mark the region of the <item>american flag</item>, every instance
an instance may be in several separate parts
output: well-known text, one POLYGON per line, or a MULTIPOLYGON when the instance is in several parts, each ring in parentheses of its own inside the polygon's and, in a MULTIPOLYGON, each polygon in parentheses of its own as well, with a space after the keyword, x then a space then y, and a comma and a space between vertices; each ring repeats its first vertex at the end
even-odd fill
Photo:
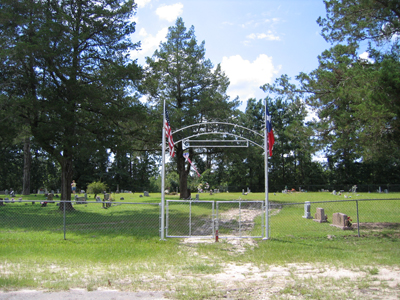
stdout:
POLYGON ((174 147, 173 137, 172 135, 169 118, 167 110, 165 108, 165 124, 166 136, 168 141, 169 151, 170 156, 173 157, 175 156, 174 147))
POLYGON ((270 156, 272 156, 272 151, 274 143, 274 134, 272 128, 271 121, 271 117, 269 114, 268 108, 266 105, 266 128, 268 136, 269 155, 270 156))
POLYGON ((201 176, 198 171, 194 164, 192 162, 189 157, 189 153, 185 152, 183 155, 184 158, 188 161, 189 161, 190 164, 196 172, 199 178, 201 176))

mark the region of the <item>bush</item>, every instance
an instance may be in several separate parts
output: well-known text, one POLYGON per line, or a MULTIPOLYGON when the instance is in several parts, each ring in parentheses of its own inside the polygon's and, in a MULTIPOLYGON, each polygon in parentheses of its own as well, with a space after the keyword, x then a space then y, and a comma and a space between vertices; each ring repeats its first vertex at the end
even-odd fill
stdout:
POLYGON ((94 198, 96 198, 97 194, 100 194, 107 190, 107 188, 108 188, 106 184, 100 181, 96 182, 97 181, 90 183, 87 188, 88 193, 94 194, 94 198))

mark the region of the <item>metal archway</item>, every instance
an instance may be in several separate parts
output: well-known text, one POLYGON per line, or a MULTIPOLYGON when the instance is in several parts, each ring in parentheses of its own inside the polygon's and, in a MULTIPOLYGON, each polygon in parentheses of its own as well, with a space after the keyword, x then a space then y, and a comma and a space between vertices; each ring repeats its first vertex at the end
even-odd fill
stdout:
MULTIPOLYGON (((213 135, 217 134, 225 136, 231 136, 237 139, 232 141, 240 142, 244 141, 248 144, 251 143, 264 149, 265 189, 265 235, 264 239, 269 239, 269 225, 268 210, 269 206, 268 197, 268 159, 267 144, 268 142, 266 126, 263 126, 264 130, 264 134, 263 135, 253 130, 240 125, 226 122, 205 122, 187 126, 172 132, 172 136, 180 133, 184 136, 184 131, 190 129, 193 134, 193 128, 197 128, 196 133, 179 139, 176 143, 182 142, 201 141, 203 140, 191 140, 189 139, 205 135, 213 135), (256 137, 263 138, 264 142, 263 145, 253 140, 256 137)), ((165 114, 165 102, 164 100, 163 117, 162 144, 162 172, 161 195, 161 239, 165 240, 165 155, 166 137, 164 127, 166 121, 165 114)), ((213 140, 219 142, 224 140, 213 140)), ((204 146, 198 145, 199 148, 204 146)), ((213 148, 217 146, 209 146, 213 148)))

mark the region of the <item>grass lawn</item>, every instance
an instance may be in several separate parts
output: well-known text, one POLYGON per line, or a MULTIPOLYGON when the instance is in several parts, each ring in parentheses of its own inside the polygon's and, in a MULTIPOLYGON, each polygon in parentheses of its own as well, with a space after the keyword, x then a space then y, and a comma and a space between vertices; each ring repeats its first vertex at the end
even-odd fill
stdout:
MULTIPOLYGON (((119 204, 106 209, 94 201, 94 195, 90 195, 87 205, 75 205, 76 211, 66 213, 67 233, 65 241, 63 234, 63 214, 54 203, 42 208, 39 203, 22 202, 8 203, 0 208, 0 287, 3 291, 25 288, 52 290, 62 290, 77 287, 93 290, 101 288, 112 288, 122 290, 159 290, 168 292, 168 297, 182 299, 218 299, 227 296, 229 290, 234 299, 250 293, 257 300, 256 291, 269 280, 269 273, 275 265, 286 268, 290 274, 285 274, 281 289, 276 294, 277 299, 299 295, 308 299, 331 299, 311 291, 307 286, 315 283, 299 277, 291 268, 296 268, 300 265, 310 265, 323 270, 335 268, 363 274, 357 282, 360 291, 362 283, 372 291, 371 287, 383 268, 399 270, 400 264, 400 201, 384 199, 400 198, 400 194, 361 193, 357 196, 349 193, 351 200, 358 199, 361 237, 357 237, 357 230, 345 231, 330 226, 332 212, 344 212, 356 222, 356 202, 320 203, 310 205, 313 215, 317 207, 323 207, 328 217, 328 223, 319 223, 303 218, 305 201, 317 202, 350 199, 324 192, 315 193, 269 194, 269 202, 282 205, 270 212, 270 239, 228 240, 195 242, 172 238, 161 241, 159 235, 160 194, 152 194, 148 197, 142 197, 138 194, 125 194, 111 195, 119 204), (231 266, 252 269, 245 275, 249 278, 256 273, 263 274, 265 282, 242 280, 235 291, 228 289, 227 284, 217 280, 221 274, 226 274, 231 266), (392 224, 380 227, 368 227, 367 223, 392 224), (361 201, 361 199, 383 199, 378 201, 361 201), (134 205, 126 205, 122 203, 137 203, 134 205)), ((214 201, 247 200, 264 200, 264 194, 221 193, 212 195, 200 193, 200 200, 214 201)), ((357 293, 350 284, 338 280, 333 283, 327 279, 319 284, 327 291, 333 285, 344 291, 349 288, 348 298, 357 297, 357 293)), ((25 200, 44 201, 44 196, 21 197, 25 200)), ((365 299, 385 299, 372 292, 368 292, 365 299)), ((200 216, 206 215, 208 209, 201 207, 194 212, 200 216)), ((400 284, 389 289, 388 293, 400 292, 400 284)), ((166 199, 177 200, 179 196, 166 196, 166 199)), ((254 226, 260 226, 260 217, 254 226)), ((380 286, 379 291, 389 287, 380 286)), ((185 214, 183 206, 180 213, 185 214)))

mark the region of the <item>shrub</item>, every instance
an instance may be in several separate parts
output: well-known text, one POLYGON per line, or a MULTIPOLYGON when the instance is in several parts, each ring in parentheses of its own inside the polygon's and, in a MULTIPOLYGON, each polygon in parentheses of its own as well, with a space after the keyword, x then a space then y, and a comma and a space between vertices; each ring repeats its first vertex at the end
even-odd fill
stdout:
POLYGON ((90 183, 87 188, 88 192, 94 194, 94 198, 96 198, 97 194, 100 194, 107 190, 107 188, 108 188, 106 184, 100 181, 90 183))

